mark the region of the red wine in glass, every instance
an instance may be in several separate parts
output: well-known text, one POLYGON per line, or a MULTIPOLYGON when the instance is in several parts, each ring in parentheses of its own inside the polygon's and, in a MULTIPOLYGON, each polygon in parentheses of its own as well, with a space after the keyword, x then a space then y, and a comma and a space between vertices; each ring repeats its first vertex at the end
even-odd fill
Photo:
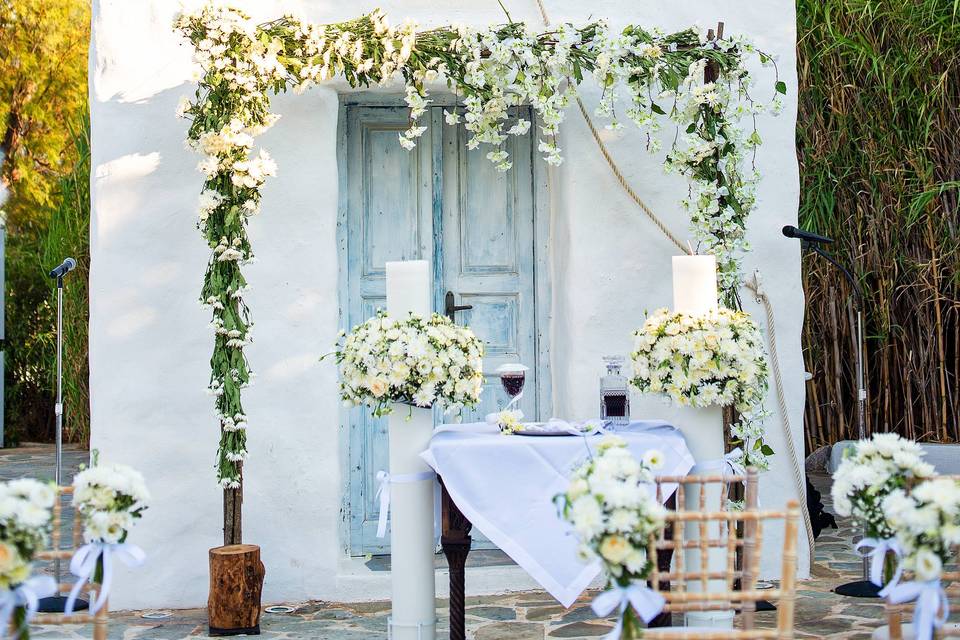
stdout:
POLYGON ((525 381, 525 372, 520 372, 518 373, 506 373, 501 375, 501 382, 506 393, 512 397, 518 396, 523 389, 525 381))
POLYGON ((525 378, 527 367, 518 363, 503 365, 497 369, 503 389, 511 398, 515 398, 522 392, 525 382, 525 378))

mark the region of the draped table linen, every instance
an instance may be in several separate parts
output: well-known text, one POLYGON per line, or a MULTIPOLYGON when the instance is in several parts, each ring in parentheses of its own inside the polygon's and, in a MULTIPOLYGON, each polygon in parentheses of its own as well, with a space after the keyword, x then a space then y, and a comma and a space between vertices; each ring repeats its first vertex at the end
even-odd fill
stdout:
MULTIPOLYGON (((594 452, 604 435, 547 437, 501 435, 496 427, 483 423, 442 425, 435 430, 428 449, 420 455, 440 476, 452 500, 473 525, 504 552, 565 607, 569 607, 601 571, 599 562, 586 563, 578 558, 576 539, 570 526, 559 518, 553 497, 567 488, 571 471, 588 457, 588 449, 594 452)), ((680 431, 663 421, 635 421, 615 432, 628 443, 629 450, 640 460, 646 451, 656 449, 663 453, 665 466, 656 472, 660 475, 686 476, 695 463, 680 431)), ((666 501, 677 487, 664 485, 662 499, 666 501)))

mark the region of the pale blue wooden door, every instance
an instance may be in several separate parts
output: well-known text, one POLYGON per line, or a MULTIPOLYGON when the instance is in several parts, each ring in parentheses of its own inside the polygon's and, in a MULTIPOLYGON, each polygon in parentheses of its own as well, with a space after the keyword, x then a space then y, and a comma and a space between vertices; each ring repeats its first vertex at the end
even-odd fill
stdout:
MULTIPOLYGON (((488 378, 480 407, 464 414, 463 420, 481 419, 485 413, 505 404, 505 395, 492 371, 503 362, 521 361, 531 367, 522 409, 531 417, 537 415, 538 384, 535 304, 533 180, 529 137, 511 137, 508 149, 514 157, 514 168, 501 175, 485 157, 487 150, 467 151, 463 129, 444 125, 439 109, 432 110, 432 124, 413 151, 404 151, 398 144, 398 134, 409 126, 407 109, 346 105, 341 122, 341 165, 345 172, 341 243, 342 270, 346 275, 341 305, 348 328, 368 318, 385 305, 385 261, 407 259, 428 259, 433 265, 436 310, 442 310, 443 293, 453 291, 458 304, 472 304, 473 309, 457 314, 457 323, 470 325, 487 346, 484 367, 488 378)), ((386 420, 374 419, 364 407, 349 411, 349 485, 347 489, 351 554, 387 553, 390 540, 376 538, 378 511, 376 471, 388 468, 386 420)))
POLYGON ((469 326, 485 343, 484 367, 485 381, 480 406, 464 411, 463 421, 481 421, 486 414, 506 406, 510 399, 501 386, 496 370, 502 364, 519 362, 529 367, 523 396, 518 403, 528 420, 537 417, 536 325, 535 320, 533 178, 531 167, 531 139, 529 135, 508 137, 503 148, 509 152, 513 167, 503 174, 485 157, 491 148, 486 144, 471 150, 466 147, 469 133, 462 126, 443 128, 443 175, 442 258, 443 290, 453 292, 457 305, 469 305, 473 308, 457 313, 456 322, 469 326))

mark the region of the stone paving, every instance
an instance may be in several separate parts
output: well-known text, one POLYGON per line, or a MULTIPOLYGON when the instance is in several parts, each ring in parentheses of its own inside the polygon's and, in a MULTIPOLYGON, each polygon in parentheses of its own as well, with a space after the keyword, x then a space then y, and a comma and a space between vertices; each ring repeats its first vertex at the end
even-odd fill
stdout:
MULTIPOLYGON (((799 583, 795 625, 797 638, 865 639, 882 620, 882 606, 879 601, 841 597, 830 591, 836 585, 858 579, 861 563, 850 547, 853 531, 849 523, 838 519, 840 530, 825 530, 818 539, 811 579, 799 583)), ((502 595, 468 598, 468 636, 474 640, 549 640, 554 638, 589 639, 602 637, 611 629, 610 621, 597 621, 589 607, 590 594, 585 594, 569 609, 565 609, 543 592, 525 592, 502 595)), ((264 613, 261 620, 262 638, 271 640, 304 639, 331 640, 385 640, 389 602, 349 604, 313 601, 289 604, 295 609, 290 613, 264 613)), ((160 621, 142 618, 145 612, 123 612, 112 614, 108 638, 120 640, 173 640, 207 638, 205 612, 201 609, 166 612, 171 616, 160 621)), ((29 447, 15 450, 0 450, 0 479, 29 475, 52 477, 52 453, 48 447, 29 447)), ((33 638, 77 639, 90 637, 90 628, 82 626, 53 627, 33 627, 33 638)), ((438 639, 449 635, 445 600, 438 600, 438 639)), ((68 478, 78 464, 87 458, 84 452, 72 450, 65 455, 68 478)), ((823 474, 811 478, 823 495, 829 511, 829 478, 823 474)), ((758 626, 769 627, 775 625, 775 612, 757 614, 758 626)))

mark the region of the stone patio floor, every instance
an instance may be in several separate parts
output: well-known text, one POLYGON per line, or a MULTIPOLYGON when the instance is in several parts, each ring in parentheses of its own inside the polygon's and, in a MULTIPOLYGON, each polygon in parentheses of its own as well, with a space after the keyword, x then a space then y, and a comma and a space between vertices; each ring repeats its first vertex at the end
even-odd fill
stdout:
MULTIPOLYGON (((882 619, 882 607, 879 601, 842 597, 831 592, 835 586, 859 578, 860 560, 849 550, 853 532, 848 522, 838 520, 840 530, 825 530, 818 539, 811 579, 799 582, 795 621, 796 636, 800 638, 835 638, 839 640, 867 638, 882 619)), ((590 593, 585 594, 569 609, 564 609, 543 591, 468 598, 467 612, 468 637, 477 640, 548 640, 553 638, 586 639, 603 637, 611 628, 609 622, 596 620, 589 607, 590 593)), ((385 640, 389 602, 345 603, 311 601, 288 604, 296 609, 290 613, 264 613, 261 620, 262 639, 385 640)), ((206 638, 206 621, 204 609, 169 611, 170 617, 160 620, 145 619, 142 611, 119 612, 111 615, 109 638, 120 640, 169 640, 206 638)), ((17 449, 0 449, 0 480, 23 476, 52 477, 53 453, 48 446, 29 446, 17 449)), ((36 626, 31 630, 34 638, 78 639, 90 637, 90 626, 36 626)), ((86 459, 86 452, 71 450, 65 454, 66 477, 70 477, 78 465, 86 459)), ((445 600, 438 600, 439 639, 449 635, 445 600)), ((829 510, 829 477, 822 475, 810 478, 822 493, 829 510)), ((775 625, 775 612, 757 614, 758 625, 766 627, 775 625)))

